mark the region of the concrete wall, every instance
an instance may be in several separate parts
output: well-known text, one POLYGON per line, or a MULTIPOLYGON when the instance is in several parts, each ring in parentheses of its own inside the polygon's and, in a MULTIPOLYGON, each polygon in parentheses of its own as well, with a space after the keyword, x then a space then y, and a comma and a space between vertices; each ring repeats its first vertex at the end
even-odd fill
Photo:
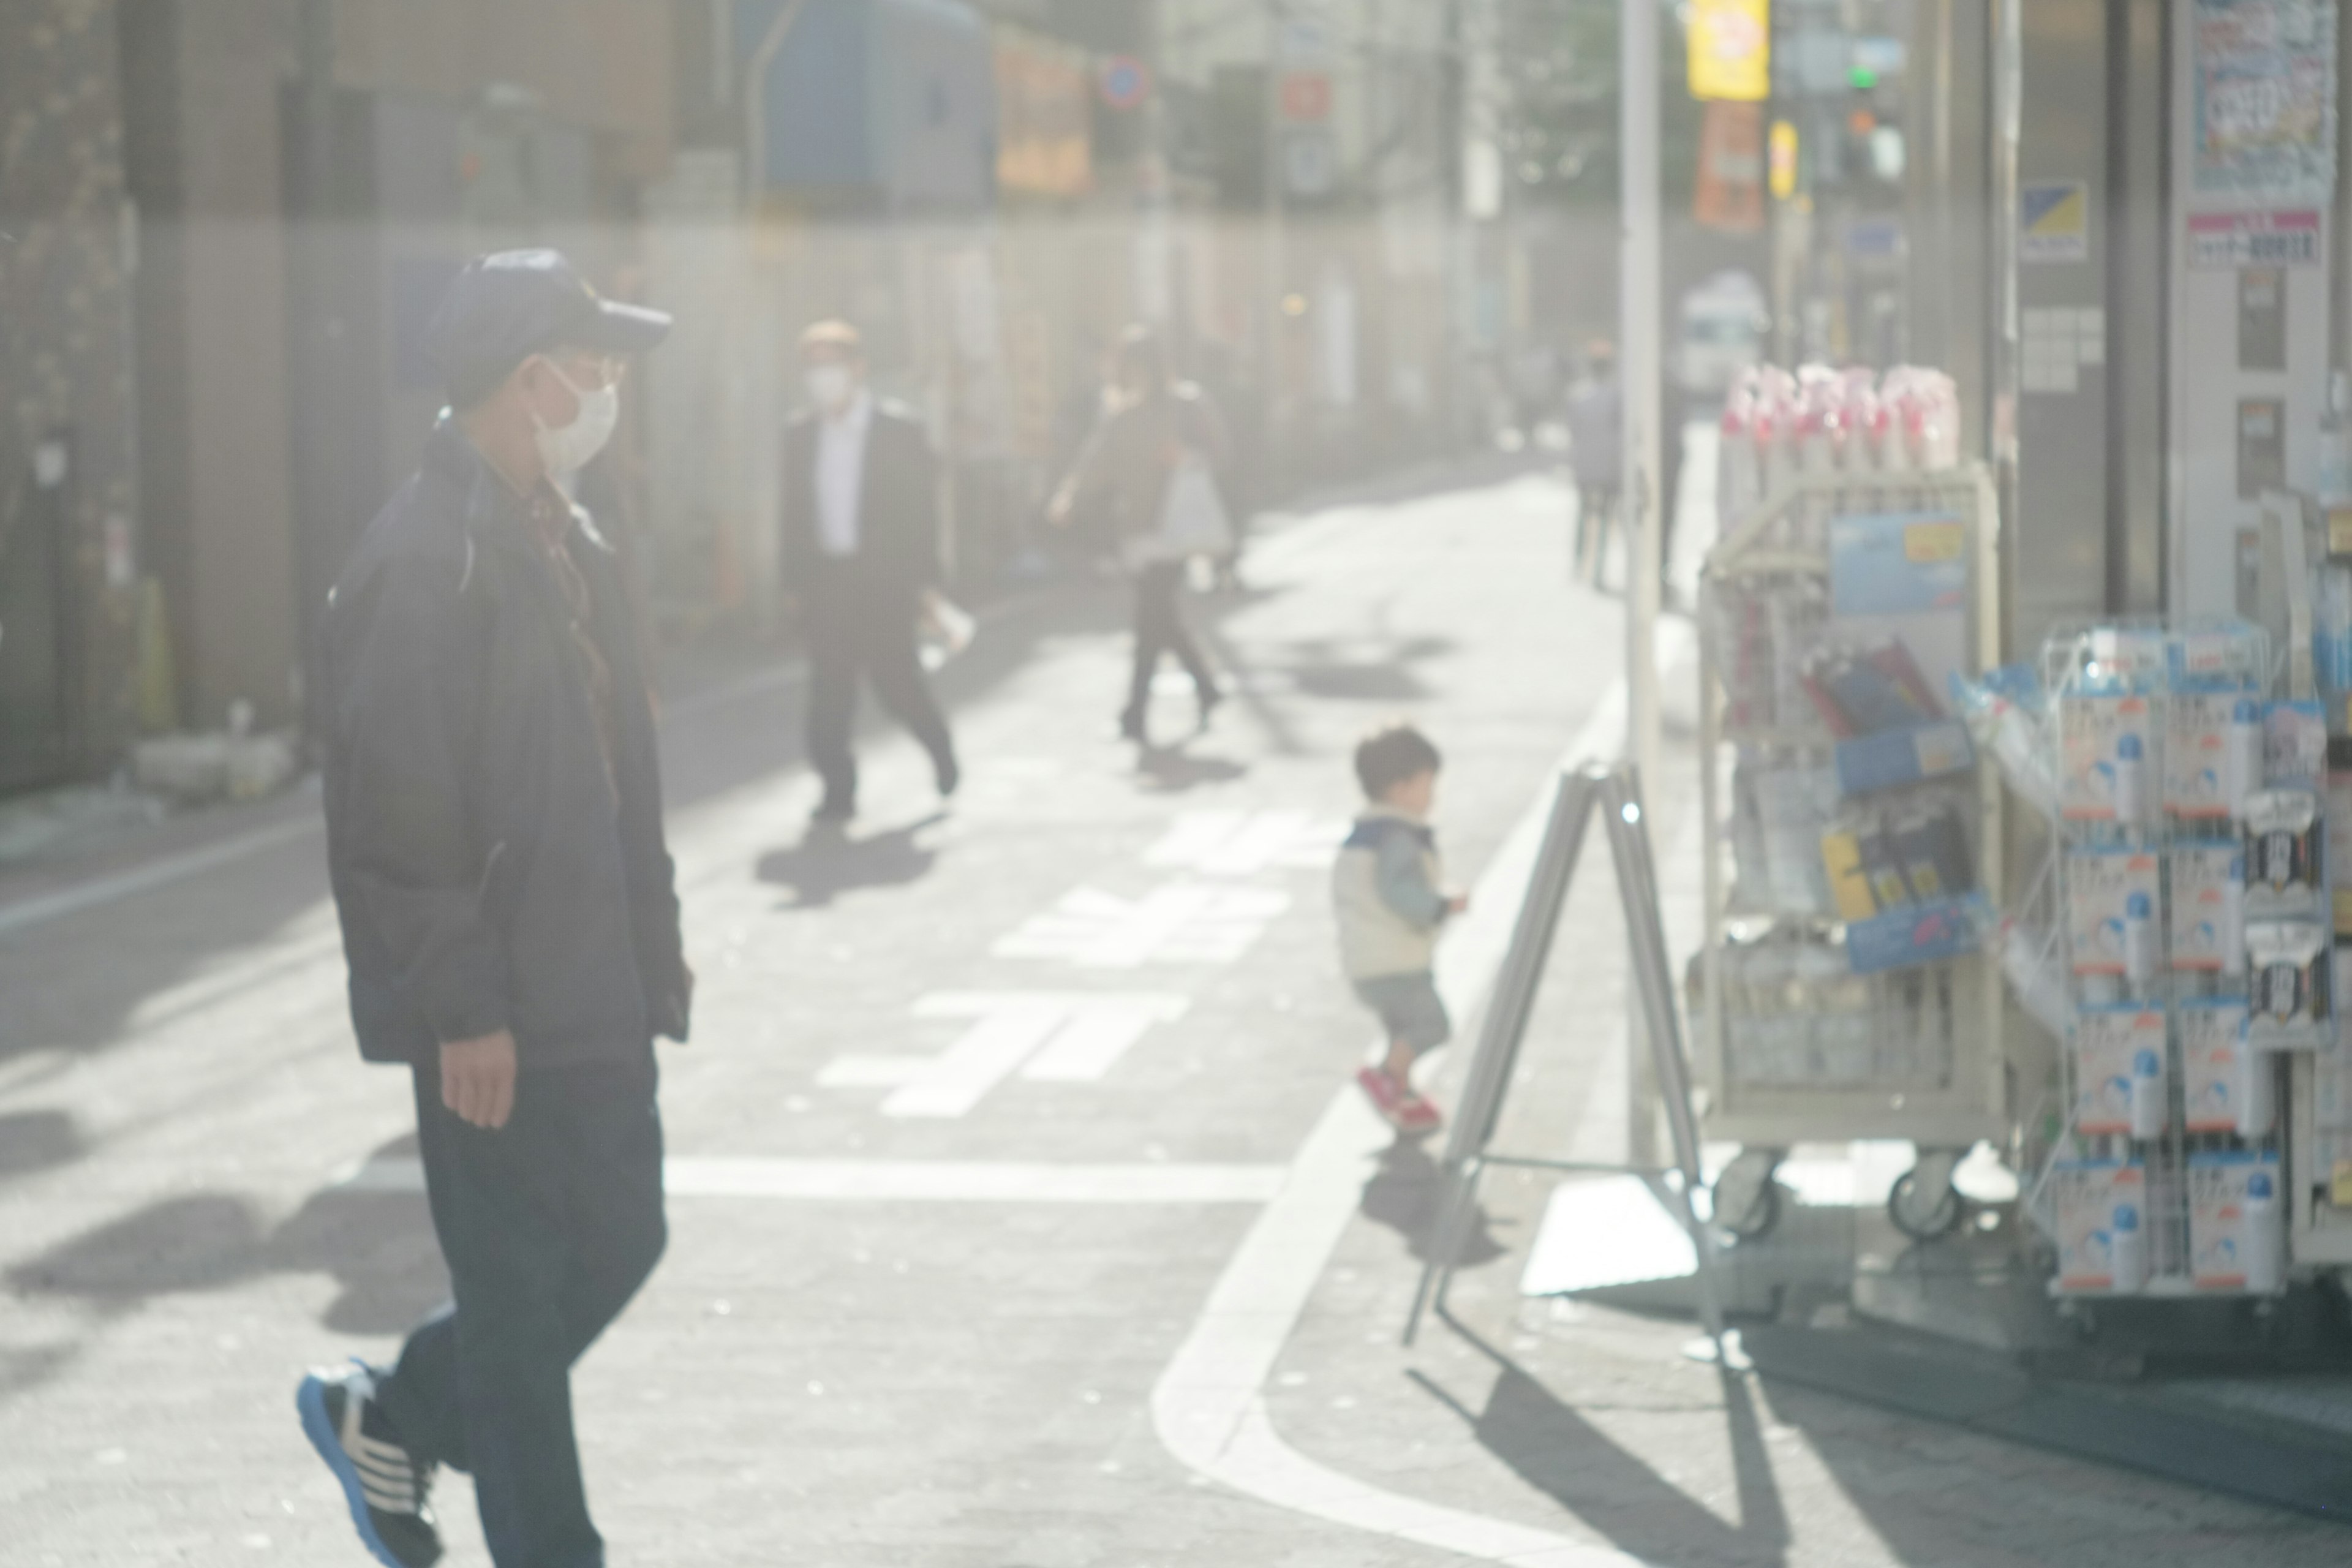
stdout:
MULTIPOLYGON (((10 0, 0 7, 0 540, 26 520, 37 498, 30 473, 35 445, 58 433, 69 437, 72 462, 66 487, 68 604, 52 606, 66 616, 74 656, 65 673, 71 725, 68 755, 41 764, 44 773, 111 754, 131 722, 129 686, 135 595, 128 580, 137 498, 133 458, 127 229, 121 160, 114 7, 99 0, 10 0), (108 583, 109 536, 114 540, 115 583, 108 583)), ((28 781, 13 773, 0 737, 0 785, 28 781)))
POLYGON ((232 701, 250 700, 265 726, 290 721, 296 711, 298 658, 287 387, 285 234, 278 219, 281 197, 279 82, 286 64, 279 7, 267 0, 129 0, 121 6, 132 190, 140 205, 143 258, 139 303, 142 466, 177 646, 184 722, 201 729, 221 725, 232 701))

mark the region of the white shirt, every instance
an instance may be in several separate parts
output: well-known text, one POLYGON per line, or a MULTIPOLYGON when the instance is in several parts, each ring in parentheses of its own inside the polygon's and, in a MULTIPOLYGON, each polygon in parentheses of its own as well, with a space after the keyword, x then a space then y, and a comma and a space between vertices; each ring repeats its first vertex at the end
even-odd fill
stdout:
POLYGON ((870 392, 861 388, 839 416, 820 417, 814 467, 817 542, 824 554, 836 559, 856 554, 860 543, 859 521, 866 447, 874 408, 870 392))

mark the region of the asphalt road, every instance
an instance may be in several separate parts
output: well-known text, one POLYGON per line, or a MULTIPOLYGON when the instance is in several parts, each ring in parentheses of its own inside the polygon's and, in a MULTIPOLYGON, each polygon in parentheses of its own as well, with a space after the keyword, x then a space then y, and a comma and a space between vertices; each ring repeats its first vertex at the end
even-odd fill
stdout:
MULTIPOLYGON (((1534 477, 1475 489, 1410 488, 1289 521, 1260 547, 1248 592, 1194 604, 1236 694, 1208 733, 1139 757, 1110 734, 1123 681, 1122 606, 1115 587, 1055 589, 1005 608, 945 678, 970 780, 950 811, 938 810, 915 749, 893 732, 868 737, 866 814, 845 837, 809 835, 793 671, 758 668, 671 700, 665 738, 690 952, 702 978, 694 1045, 664 1052, 674 1235, 661 1271, 577 1374, 590 1489, 616 1564, 1191 1568, 1450 1563, 1484 1527, 1498 1561, 1525 1530, 1561 1543, 1522 1563, 1987 1563, 2340 1561, 2343 1537, 2322 1527, 1784 1390, 1734 1391, 1675 1357, 1676 1325, 1515 1300, 1516 1258, 1539 1194, 1504 1186, 1464 1309, 1491 1340, 1433 1334, 1411 1356, 1392 1343, 1426 1210, 1427 1153, 1375 1141, 1344 1088, 1372 1032, 1338 980, 1322 868, 1355 799, 1347 750, 1381 715, 1414 715, 1448 753, 1436 820, 1458 879, 1507 902, 1510 837, 1570 744, 1604 711, 1620 661, 1614 603, 1567 583, 1565 494, 1534 477)), ((362 1562, 289 1402, 306 1363, 387 1353, 445 1286, 415 1173, 404 1081, 355 1058, 318 836, 285 805, 251 847, 171 878, 126 880, 77 905, 73 878, 44 873, 45 918, 0 924, 0 1565, 362 1562)), ((1606 889, 1579 892, 1547 1001, 1535 1131, 1592 1152, 1622 1146, 1622 941, 1606 889)), ((484 1562, 463 1477, 438 1492, 453 1564, 484 1562)), ((1688 839, 1688 789, 1660 781, 1661 844, 1688 839)), ((1159 700, 1171 739, 1191 721, 1181 685, 1159 700)), ((1471 935, 1453 983, 1475 991, 1471 935)))

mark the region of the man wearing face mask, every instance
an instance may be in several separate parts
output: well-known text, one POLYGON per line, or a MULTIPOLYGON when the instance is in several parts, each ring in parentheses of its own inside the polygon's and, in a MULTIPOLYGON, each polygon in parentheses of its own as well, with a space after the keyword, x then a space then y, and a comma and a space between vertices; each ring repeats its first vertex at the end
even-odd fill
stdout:
POLYGON ((926 749, 940 796, 953 795, 961 776, 950 731, 918 658, 917 628, 925 613, 937 614, 940 551, 936 460, 923 426, 909 410, 877 400, 866 385, 862 342, 854 326, 829 320, 807 328, 800 342, 812 410, 786 429, 782 471, 782 563, 788 595, 803 608, 811 669, 806 736, 810 760, 824 786, 815 817, 821 824, 844 822, 855 814, 858 778, 851 742, 860 679, 926 749))
POLYGON ((427 342, 452 404, 428 438, 420 470, 370 526, 333 590, 323 626, 329 860, 349 964, 352 1015, 363 1058, 411 1068, 425 1185, 456 1301, 415 1329, 390 1369, 353 1363, 305 1377, 296 1401, 306 1433, 340 1485, 364 1546, 392 1568, 423 1568, 441 1553, 425 1491, 438 1464, 471 1471, 491 1560, 500 1568, 593 1568, 604 1561, 575 1452, 568 1371, 650 1273, 666 1239, 653 1037, 686 1039, 692 976, 684 961, 645 673, 612 552, 557 483, 593 458, 614 429, 625 356, 659 342, 670 319, 599 298, 559 253, 537 249, 479 258, 449 285, 427 342))

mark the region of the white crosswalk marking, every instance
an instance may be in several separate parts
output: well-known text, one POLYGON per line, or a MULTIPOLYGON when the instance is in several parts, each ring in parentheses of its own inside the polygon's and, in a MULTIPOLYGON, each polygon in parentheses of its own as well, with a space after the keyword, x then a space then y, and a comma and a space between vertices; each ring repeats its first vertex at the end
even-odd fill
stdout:
POLYGON ((938 993, 917 999, 913 1012, 922 1018, 969 1018, 971 1025, 937 1057, 852 1055, 837 1058, 819 1072, 818 1082, 825 1087, 877 1087, 892 1089, 880 1108, 885 1115, 905 1118, 952 1118, 965 1115, 993 1088, 1017 1069, 1032 1079, 1069 1082, 1098 1080, 1154 1023, 1175 1020, 1190 1006, 1188 997, 1162 993, 938 993))
POLYGON ((1147 963, 1230 963, 1243 955, 1290 901, 1287 894, 1273 889, 1174 883, 1131 900, 1084 886, 1065 896, 1053 910, 1034 917, 992 946, 995 956, 1057 960, 1089 968, 1132 968, 1147 963))
POLYGON ((1349 827, 1345 822, 1295 810, 1198 811, 1180 814, 1165 835, 1144 854, 1147 865, 1213 877, 1248 877, 1280 868, 1318 868, 1328 865, 1349 827))

